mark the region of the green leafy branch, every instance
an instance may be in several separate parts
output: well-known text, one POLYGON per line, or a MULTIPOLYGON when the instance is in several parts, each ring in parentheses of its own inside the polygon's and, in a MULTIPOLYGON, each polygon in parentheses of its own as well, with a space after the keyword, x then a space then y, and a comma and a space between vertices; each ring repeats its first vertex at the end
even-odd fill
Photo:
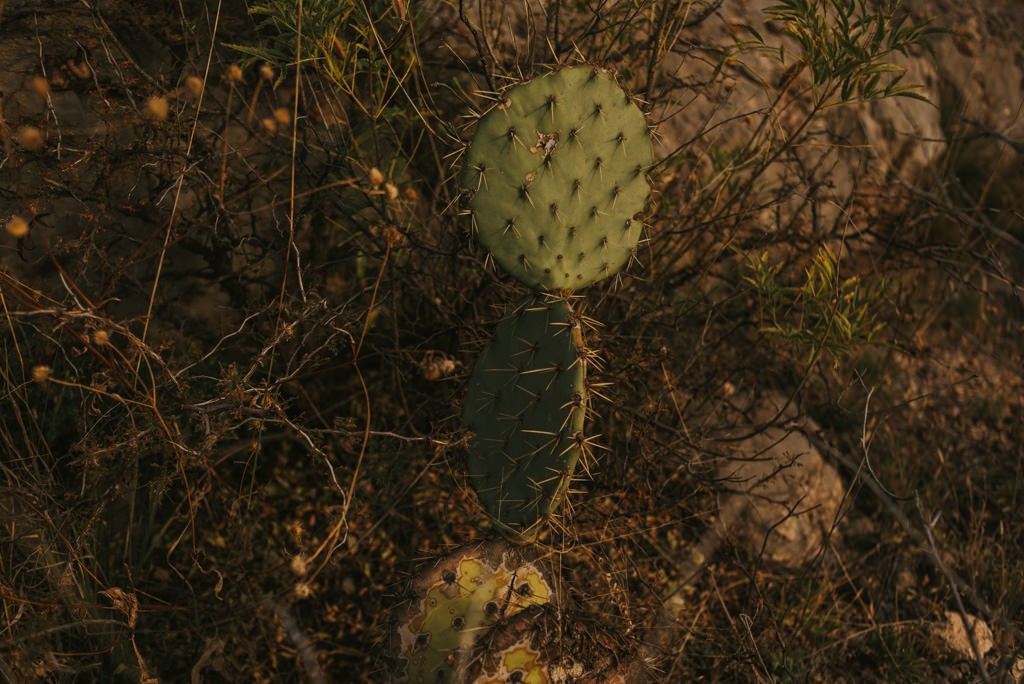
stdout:
MULTIPOLYGON (((875 9, 869 8, 867 0, 783 0, 765 10, 770 20, 780 22, 785 33, 796 41, 800 48, 800 66, 809 68, 812 82, 818 92, 817 105, 828 106, 858 101, 870 101, 896 96, 928 101, 916 90, 917 86, 903 83, 905 69, 886 60, 890 55, 897 52, 906 55, 913 47, 926 46, 928 36, 946 31, 933 25, 930 19, 914 23, 899 0, 890 1, 875 9)), ((751 29, 756 40, 761 46, 767 47, 762 37, 751 29)), ((778 48, 780 61, 785 61, 785 48, 778 48)))
POLYGON ((257 18, 257 28, 264 37, 258 46, 230 44, 230 48, 248 56, 247 63, 261 61, 277 66, 282 77, 295 62, 301 33, 302 61, 311 63, 340 91, 350 96, 351 103, 372 119, 380 117, 391 99, 396 95, 416 64, 415 52, 406 49, 408 30, 405 4, 400 2, 363 3, 352 0, 306 0, 300 5, 294 0, 267 0, 250 5, 249 13, 257 18))
POLYGON ((838 271, 838 259, 828 246, 822 246, 804 273, 804 282, 797 286, 782 286, 778 279, 783 263, 771 263, 766 252, 758 257, 746 256, 746 274, 743 279, 758 295, 762 331, 806 348, 808 367, 826 355, 830 356, 836 365, 841 358, 849 355, 857 345, 874 343, 884 326, 878 319, 877 312, 880 299, 885 287, 884 281, 864 282, 857 276, 841 278, 838 271))
MULTIPOLYGON (((749 197, 757 181, 778 159, 803 143, 806 130, 825 109, 898 96, 927 101, 915 85, 903 83, 906 69, 888 61, 895 52, 907 54, 915 47, 926 48, 930 35, 946 31, 932 25, 931 19, 915 23, 897 0, 886 0, 880 8, 872 9, 869 0, 781 0, 765 10, 768 22, 777 22, 782 30, 796 45, 796 58, 774 85, 763 84, 775 93, 768 107, 770 115, 762 117, 736 158, 750 161, 742 166, 746 179, 738 183, 730 177, 742 167, 730 166, 725 177, 737 188, 730 197, 749 197), (782 125, 780 115, 788 106, 809 99, 809 105, 794 125, 782 125), (804 89, 797 86, 804 71, 809 71, 809 84, 804 89)), ((762 50, 786 64, 788 45, 769 45, 756 28, 743 26, 750 38, 736 42, 736 55, 748 50, 762 50)))

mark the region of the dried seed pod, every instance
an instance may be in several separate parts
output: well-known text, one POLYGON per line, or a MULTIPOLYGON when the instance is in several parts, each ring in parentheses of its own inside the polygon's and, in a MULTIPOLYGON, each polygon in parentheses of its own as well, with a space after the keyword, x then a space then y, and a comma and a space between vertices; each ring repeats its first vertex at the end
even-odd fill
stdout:
POLYGON ((277 107, 272 114, 273 118, 280 126, 286 126, 290 124, 292 119, 291 112, 288 108, 282 107, 277 107))
POLYGON ((35 75, 29 81, 29 87, 37 96, 46 98, 50 91, 50 85, 47 79, 41 76, 35 75))
POLYGON ((29 223, 22 217, 18 215, 12 215, 5 224, 6 232, 12 237, 18 239, 26 237, 28 235, 30 228, 29 223))
POLYGON ((368 171, 368 179, 372 188, 378 188, 385 182, 385 176, 378 168, 374 167, 368 171))
POLYGON ((156 123, 166 121, 170 111, 169 101, 166 97, 159 95, 154 95, 147 99, 142 111, 143 117, 149 121, 156 123))
POLYGON ((204 80, 198 76, 190 75, 185 79, 184 86, 187 93, 194 98, 198 98, 202 93, 204 86, 204 80))
POLYGON ((16 135, 16 141, 22 148, 28 151, 33 152, 40 150, 45 145, 45 139, 41 131, 37 127, 29 125, 25 125, 18 128, 16 135))

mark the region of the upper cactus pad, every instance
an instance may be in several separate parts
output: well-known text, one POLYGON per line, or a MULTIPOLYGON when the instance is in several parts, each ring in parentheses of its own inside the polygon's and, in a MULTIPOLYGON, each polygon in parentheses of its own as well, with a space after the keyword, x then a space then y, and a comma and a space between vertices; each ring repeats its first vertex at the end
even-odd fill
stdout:
POLYGON ((494 339, 476 364, 469 385, 464 414, 465 423, 475 434, 469 446, 468 465, 473 484, 486 509, 502 531, 517 539, 528 539, 538 531, 538 523, 560 503, 585 444, 582 434, 586 408, 586 356, 579 320, 572 314, 567 301, 542 297, 529 300, 498 324, 494 339))
POLYGON ((577 66, 550 73, 506 91, 500 103, 481 119, 467 157, 462 183, 473 192, 472 209, 480 239, 504 268, 528 285, 543 290, 580 289, 617 272, 626 264, 639 239, 642 225, 633 218, 644 206, 650 190, 644 173, 653 160, 652 145, 643 113, 609 75, 590 66, 577 66))

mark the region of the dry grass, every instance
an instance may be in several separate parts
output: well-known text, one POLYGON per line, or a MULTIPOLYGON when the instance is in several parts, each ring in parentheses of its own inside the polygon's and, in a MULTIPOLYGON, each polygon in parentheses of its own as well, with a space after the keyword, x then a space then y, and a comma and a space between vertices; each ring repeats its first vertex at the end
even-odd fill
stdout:
MULTIPOLYGON (((234 2, 158 2, 150 15, 123 5, 102 15, 88 4, 5 9, 0 30, 22 90, 4 100, 0 217, 25 216, 29 235, 4 235, 0 255, 2 411, 0 425, 0 676, 10 681, 381 681, 391 663, 384 647, 391 609, 421 562, 492 532, 465 478, 461 408, 465 379, 496 320, 524 291, 487 263, 462 217, 452 171, 477 110, 513 80, 580 58, 610 65, 652 113, 720 97, 723 78, 749 78, 740 49, 702 41, 721 2, 528 4, 525 12, 497 3, 351 2, 336 43, 310 30, 298 42, 259 26, 234 2), (271 76, 226 44, 273 46, 271 76), (680 81, 662 68, 673 57, 701 65, 680 81), (24 126, 37 128, 43 144, 24 144, 24 126)), ((585 293, 609 384, 589 426, 604 447, 568 508, 539 542, 560 560, 569 602, 564 620, 600 632, 641 635, 659 620, 662 599, 678 587, 680 561, 716 514, 715 465, 729 454, 720 408, 732 392, 782 391, 823 427, 814 438, 848 483, 847 503, 827 546, 798 572, 780 570, 728 542, 688 590, 679 633, 652 678, 665 681, 1001 681, 1022 653, 1024 426, 1019 198, 995 177, 964 177, 976 148, 950 149, 935 180, 922 191, 866 182, 848 199, 841 221, 822 219, 833 202, 824 189, 837 164, 871 164, 867 156, 809 162, 798 153, 817 136, 818 107, 802 107, 797 81, 767 84, 776 106, 745 113, 755 124, 739 146, 718 147, 720 128, 704 122, 651 172, 658 192, 649 212, 643 268, 585 293), (769 252, 781 285, 797 287, 821 246, 840 247, 839 271, 888 284, 872 305, 882 344, 852 344, 826 357, 765 327, 759 293, 744 280, 743 259, 769 252), (945 651, 933 625, 948 610, 966 610, 992 626, 997 647, 979 663, 945 651)), ((797 310, 783 306, 774 313, 795 325, 797 310)))

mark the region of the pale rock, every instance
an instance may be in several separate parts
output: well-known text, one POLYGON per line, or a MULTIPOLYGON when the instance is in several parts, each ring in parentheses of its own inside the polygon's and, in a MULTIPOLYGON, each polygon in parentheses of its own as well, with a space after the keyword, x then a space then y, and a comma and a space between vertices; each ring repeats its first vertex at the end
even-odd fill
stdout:
POLYGON ((875 101, 855 109, 860 126, 874 156, 880 163, 879 170, 913 184, 924 177, 946 150, 946 140, 940 119, 940 79, 935 66, 928 58, 919 56, 907 57, 897 54, 889 57, 889 61, 907 70, 903 84, 919 86, 918 92, 928 98, 928 102, 906 97, 896 97, 875 101))
POLYGON ((1013 684, 1024 684, 1024 657, 1018 657, 1014 662, 1010 668, 1010 676, 1013 684))
MULTIPOLYGON (((908 70, 903 83, 921 86, 918 91, 931 103, 907 98, 896 98, 832 108, 823 113, 804 131, 808 142, 792 151, 803 170, 819 183, 809 196, 806 187, 797 186, 780 208, 776 219, 774 207, 759 218, 766 230, 776 222, 786 225, 793 219, 807 220, 808 200, 816 203, 816 218, 823 227, 845 219, 844 208, 859 185, 885 186, 894 176, 911 183, 934 164, 947 148, 938 106, 941 82, 930 55, 892 55, 886 60, 908 70)), ((731 46, 740 24, 748 25, 758 31, 770 46, 784 46, 788 56, 784 65, 771 53, 753 50, 740 51, 737 61, 715 77, 712 66, 692 57, 669 54, 661 65, 661 83, 680 84, 671 95, 676 102, 655 109, 652 117, 658 124, 655 152, 664 157, 693 139, 690 152, 707 158, 713 151, 739 149, 747 142, 780 93, 777 88, 796 53, 796 43, 765 25, 764 12, 775 0, 726 0, 718 14, 701 25, 700 42, 706 46, 731 46), (682 84, 709 81, 707 87, 693 88, 682 84)), ((786 95, 780 103, 780 119, 767 127, 794 130, 810 110, 807 99, 792 100, 786 95)), ((763 187, 786 187, 794 182, 791 160, 779 158, 762 175, 763 187)), ((790 94, 806 87, 808 76, 806 69, 788 89, 790 94)))
MULTIPOLYGON (((962 618, 961 614, 948 610, 945 615, 945 622, 939 624, 938 636, 951 651, 964 659, 975 660, 975 654, 962 618)), ((967 614, 967 624, 972 632, 979 651, 982 656, 988 653, 994 646, 993 634, 986 623, 973 615, 967 614)))
POLYGON ((794 569, 801 567, 815 558, 838 525, 845 488, 834 466, 825 462, 820 453, 809 441, 803 431, 816 432, 819 428, 809 419, 797 420, 795 404, 788 404, 780 395, 770 395, 752 405, 746 413, 749 419, 733 431, 738 435, 751 434, 736 445, 733 457, 726 460, 719 469, 722 487, 729 492, 722 500, 722 522, 736 539, 747 547, 749 553, 766 561, 794 569))

